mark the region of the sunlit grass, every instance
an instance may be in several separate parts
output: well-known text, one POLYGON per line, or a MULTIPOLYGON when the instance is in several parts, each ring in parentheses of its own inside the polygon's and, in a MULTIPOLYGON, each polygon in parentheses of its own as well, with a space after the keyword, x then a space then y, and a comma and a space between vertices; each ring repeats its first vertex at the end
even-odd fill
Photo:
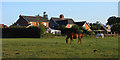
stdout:
POLYGON ((114 37, 108 37, 96 39, 95 37, 84 37, 82 40, 82 44, 77 43, 78 40, 76 39, 74 40, 74 44, 66 44, 65 41, 65 37, 57 37, 53 38, 3 38, 2 41, 2 50, 3 58, 118 58, 118 38, 114 37))

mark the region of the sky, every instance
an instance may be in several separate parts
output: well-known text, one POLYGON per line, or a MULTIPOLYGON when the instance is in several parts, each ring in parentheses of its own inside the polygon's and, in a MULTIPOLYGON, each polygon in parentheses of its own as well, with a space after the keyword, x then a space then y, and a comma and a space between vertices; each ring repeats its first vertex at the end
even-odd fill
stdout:
POLYGON ((98 21, 99 21, 104 24, 106 23, 108 18, 111 16, 118 16, 118 2, 2 2, 2 22, 0 22, 0 24, 2 23, 8 25, 8 26, 17 21, 19 17, 20 13, 21 15, 30 16, 34 16, 40 14, 38 15, 43 16, 43 13, 45 10, 48 15, 49 19, 52 17, 59 17, 60 14, 63 14, 65 18, 72 18, 75 22, 82 21, 86 21, 90 23, 92 23, 98 21))

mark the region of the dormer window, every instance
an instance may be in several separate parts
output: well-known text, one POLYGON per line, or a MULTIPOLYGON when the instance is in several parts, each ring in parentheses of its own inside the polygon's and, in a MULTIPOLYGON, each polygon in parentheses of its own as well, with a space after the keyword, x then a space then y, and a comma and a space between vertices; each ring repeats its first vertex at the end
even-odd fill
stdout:
POLYGON ((31 25, 33 25, 31 21, 30 24, 31 25))
POLYGON ((71 29, 72 25, 70 25, 70 27, 71 29))
POLYGON ((19 24, 16 25, 19 26, 19 24))
POLYGON ((45 26, 48 24, 44 23, 44 27, 45 26))
POLYGON ((83 25, 84 28, 87 26, 83 25))

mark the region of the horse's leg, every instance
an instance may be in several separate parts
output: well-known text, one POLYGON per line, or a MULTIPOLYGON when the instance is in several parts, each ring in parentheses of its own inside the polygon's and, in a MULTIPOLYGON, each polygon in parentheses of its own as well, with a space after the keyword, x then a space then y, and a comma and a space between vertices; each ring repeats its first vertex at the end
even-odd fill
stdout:
POLYGON ((71 38, 70 45, 73 41, 73 35, 69 38, 71 38))
POLYGON ((81 38, 79 37, 78 43, 79 42, 79 40, 81 45, 81 38))
POLYGON ((69 35, 68 37, 67 35, 66 42, 68 44, 69 35))

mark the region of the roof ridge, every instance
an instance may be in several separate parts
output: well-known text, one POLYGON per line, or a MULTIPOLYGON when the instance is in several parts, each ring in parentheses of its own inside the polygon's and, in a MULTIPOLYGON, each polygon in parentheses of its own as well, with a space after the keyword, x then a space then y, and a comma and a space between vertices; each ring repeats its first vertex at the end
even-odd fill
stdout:
MULTIPOLYGON (((63 20, 66 19, 73 19, 71 18, 63 18, 63 20)), ((52 18, 56 18, 60 19, 62 18, 54 17, 50 17, 52 18)))
MULTIPOLYGON (((37 17, 39 16, 24 16, 24 15, 21 17, 37 17)), ((43 16, 41 16, 38 17, 42 17, 43 16)))

